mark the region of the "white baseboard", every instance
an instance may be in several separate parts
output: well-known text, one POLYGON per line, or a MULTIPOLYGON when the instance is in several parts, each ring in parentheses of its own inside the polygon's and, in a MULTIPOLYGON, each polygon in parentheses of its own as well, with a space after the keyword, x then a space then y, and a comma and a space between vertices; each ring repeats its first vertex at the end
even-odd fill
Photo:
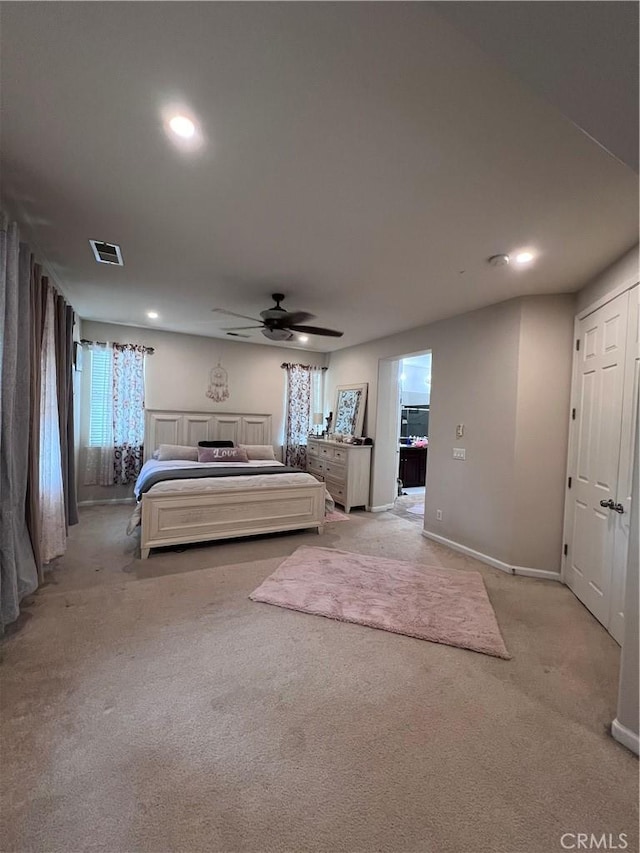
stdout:
POLYGON ((468 547, 426 530, 422 530, 422 535, 426 538, 430 539, 466 555, 506 573, 515 575, 526 576, 548 580, 561 581, 561 577, 560 573, 528 567, 514 566, 482 553, 468 547))
POLYGON ((77 507, 84 507, 104 505, 129 504, 135 504, 136 502, 134 496, 129 498, 107 499, 84 501, 78 502, 77 507))
POLYGON ((637 755, 640 754, 639 750, 640 742, 639 735, 620 723, 616 717, 611 724, 611 733, 613 738, 633 752, 637 755))
POLYGON ((366 509, 369 512, 373 512, 373 513, 386 511, 394 508, 394 502, 389 504, 382 505, 376 506, 367 506, 366 509))

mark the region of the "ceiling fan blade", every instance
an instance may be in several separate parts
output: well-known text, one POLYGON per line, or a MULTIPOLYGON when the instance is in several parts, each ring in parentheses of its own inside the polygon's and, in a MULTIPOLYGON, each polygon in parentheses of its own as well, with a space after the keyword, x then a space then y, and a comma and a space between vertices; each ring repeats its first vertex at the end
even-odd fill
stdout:
POLYGON ((253 325, 255 326, 239 327, 226 327, 221 330, 226 331, 237 331, 254 329, 258 329, 262 328, 262 325, 253 325))
POLYGON ((276 322, 281 325, 296 323, 303 323, 316 317, 313 314, 301 311, 288 311, 278 307, 268 309, 264 311, 260 312, 260 316, 266 321, 276 322))
POLYGON ((287 328, 299 332, 304 333, 324 336, 339 337, 343 336, 344 333, 340 331, 320 327, 301 325, 296 324, 294 325, 288 325, 287 328))
POLYGON ((297 311, 295 312, 286 312, 286 317, 284 318, 289 325, 293 324, 297 324, 304 323, 310 320, 315 319, 315 315, 307 312, 301 311, 297 311))
POLYGON ((221 308, 214 308, 210 310, 214 313, 221 313, 227 315, 250 320, 256 323, 262 322, 259 319, 251 317, 221 308))

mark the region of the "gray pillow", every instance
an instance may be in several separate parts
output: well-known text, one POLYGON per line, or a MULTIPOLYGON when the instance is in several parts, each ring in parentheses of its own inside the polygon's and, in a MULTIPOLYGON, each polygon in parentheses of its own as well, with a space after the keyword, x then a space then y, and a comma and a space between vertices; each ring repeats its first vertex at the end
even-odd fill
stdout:
POLYGON ((160 444, 156 452, 158 461, 180 460, 185 461, 198 461, 198 447, 164 444, 160 444))
POLYGON ((265 460, 276 461, 274 450, 271 445, 241 445, 238 446, 246 452, 249 460, 265 460))

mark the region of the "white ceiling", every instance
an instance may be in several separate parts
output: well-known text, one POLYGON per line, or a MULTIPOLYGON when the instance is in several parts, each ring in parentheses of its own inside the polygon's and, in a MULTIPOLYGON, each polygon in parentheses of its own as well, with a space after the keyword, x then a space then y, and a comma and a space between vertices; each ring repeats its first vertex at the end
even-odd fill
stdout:
POLYGON ((625 0, 573 2, 504 2, 500 0, 466 1, 468 2, 437 2, 438 12, 469 36, 491 56, 529 85, 546 100, 622 161, 638 172, 638 103, 639 97, 638 52, 639 3, 625 0))
MULTIPOLYGON (((2 158, 5 205, 25 223, 25 230, 81 317, 216 336, 234 322, 209 312, 218 306, 254 316, 269 305, 272 290, 287 293, 286 307, 314 312, 317 324, 345 330, 343 339, 312 338, 308 348, 327 351, 386 335, 518 295, 572 291, 638 241, 637 176, 579 129, 556 108, 457 29, 429 3, 34 3, 2 4, 2 158), (162 131, 161 112, 173 102, 195 111, 205 135, 205 146, 190 155, 177 149, 162 131), (528 269, 489 267, 487 256, 523 247, 539 251, 538 261, 528 269), (123 268, 96 265, 87 241, 91 238, 120 243, 126 263, 123 268), (154 323, 145 317, 149 309, 161 315, 154 323)), ((553 7, 593 4, 529 3, 553 16, 553 7)), ((527 33, 514 26, 513 38, 526 42, 527 33)), ((619 46, 613 41, 600 52, 615 54, 619 46)))

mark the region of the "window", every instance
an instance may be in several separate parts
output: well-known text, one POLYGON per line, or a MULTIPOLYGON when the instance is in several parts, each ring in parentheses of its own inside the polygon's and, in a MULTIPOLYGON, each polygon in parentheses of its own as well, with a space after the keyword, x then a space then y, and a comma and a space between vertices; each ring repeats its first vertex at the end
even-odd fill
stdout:
POLYGON ((113 411, 111 403, 113 392, 112 349, 106 347, 102 349, 93 348, 91 352, 90 416, 89 429, 89 447, 103 447, 113 445, 113 411))

